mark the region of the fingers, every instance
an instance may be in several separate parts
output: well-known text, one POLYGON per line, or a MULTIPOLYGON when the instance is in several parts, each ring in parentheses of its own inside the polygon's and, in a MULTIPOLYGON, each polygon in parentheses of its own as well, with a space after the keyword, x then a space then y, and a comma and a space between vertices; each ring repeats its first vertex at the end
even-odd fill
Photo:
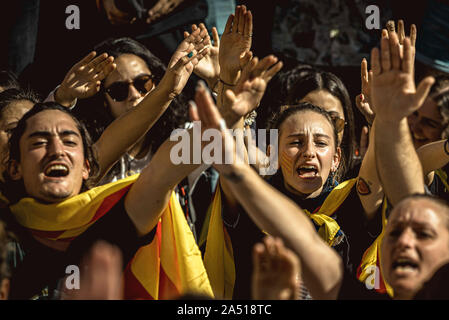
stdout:
POLYGON ((416 26, 415 24, 412 24, 410 30, 410 34, 411 46, 414 47, 415 47, 417 35, 417 31, 416 26))
POLYGON ((104 53, 102 54, 91 61, 87 66, 89 68, 96 69, 96 67, 106 60, 108 58, 108 54, 106 53, 104 53))
POLYGON ((404 20, 399 20, 398 23, 398 35, 399 43, 402 45, 405 38, 405 37, 404 20))
POLYGON ((193 123, 195 121, 200 121, 200 119, 197 107, 194 101, 189 101, 189 117, 193 123))
POLYGON ((264 78, 266 82, 268 82, 281 70, 283 66, 283 62, 282 61, 278 61, 269 69, 265 73, 264 78))
POLYGON ((367 94, 368 94, 369 90, 369 81, 368 64, 366 59, 364 58, 361 63, 361 85, 362 93, 367 94))
POLYGON ((253 27, 253 20, 251 11, 247 11, 246 15, 245 16, 245 25, 243 34, 247 37, 252 37, 253 27))
POLYGON ((77 69, 86 65, 96 56, 96 52, 94 51, 91 52, 77 63, 74 66, 75 69, 77 69))
POLYGON ((244 5, 240 7, 239 14, 239 19, 237 25, 237 33, 243 35, 243 34, 245 27, 245 23, 246 5, 245 7, 244 5))
POLYGON ((428 95, 431 88, 435 81, 434 77, 429 76, 422 80, 419 84, 417 88, 416 93, 414 97, 414 104, 416 107, 420 107, 424 102, 428 95))
POLYGON ((386 71, 390 70, 391 66, 390 52, 389 39, 382 34, 381 45, 381 65, 382 71, 386 71))
POLYGON ((395 25, 394 20, 390 20, 386 23, 386 27, 389 32, 395 32, 395 25))
POLYGON ((411 42, 409 38, 405 38, 403 48, 404 48, 402 64, 402 70, 407 73, 413 73, 413 68, 414 60, 411 46, 411 42))
POLYGON ((93 80, 101 81, 107 77, 116 67, 116 64, 112 62, 114 61, 113 59, 109 62, 111 63, 108 63, 102 68, 100 70, 93 78, 93 80))
POLYGON ((397 34, 394 32, 390 33, 389 34, 389 42, 391 58, 391 65, 393 69, 399 70, 401 66, 400 47, 400 46, 397 34))
POLYGON ((220 43, 219 36, 219 35, 216 27, 213 27, 212 30, 213 46, 215 47, 219 47, 219 41, 220 43))
POLYGON ((225 34, 233 32, 232 31, 232 27, 234 20, 235 17, 234 14, 231 14, 228 18, 228 19, 225 26, 224 32, 225 34))
POLYGON ((220 121, 222 118, 216 107, 214 102, 212 98, 203 81, 199 81, 196 90, 195 97, 195 101, 197 106, 199 118, 206 128, 220 128, 220 121))
POLYGON ((381 66, 380 61, 379 49, 375 47, 371 51, 371 60, 372 74, 376 76, 381 74, 382 70, 381 66))
POLYGON ((367 126, 363 126, 361 133, 360 142, 360 147, 359 149, 361 158, 363 158, 366 153, 367 149, 368 149, 369 131, 367 126))

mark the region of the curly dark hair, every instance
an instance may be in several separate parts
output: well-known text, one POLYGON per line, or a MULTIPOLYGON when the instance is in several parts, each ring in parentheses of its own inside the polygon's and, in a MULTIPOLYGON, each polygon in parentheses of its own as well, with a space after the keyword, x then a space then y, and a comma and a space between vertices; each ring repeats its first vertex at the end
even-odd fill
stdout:
POLYGON ((436 104, 442 117, 442 126, 443 128, 441 137, 444 139, 449 139, 449 76, 444 75, 440 75, 435 77, 435 81, 430 90, 428 97, 432 99, 436 104))
MULTIPOLYGON (((153 154, 170 135, 171 131, 180 127, 188 121, 187 105, 187 101, 182 94, 173 100, 170 106, 145 136, 144 147, 149 147, 153 154)), ((132 54, 137 56, 144 60, 154 76, 156 84, 160 82, 166 70, 166 68, 162 61, 153 54, 144 46, 138 42, 130 38, 109 39, 97 45, 94 49, 98 54, 106 53, 116 58, 124 54, 132 54)), ((74 111, 78 118, 85 124, 93 139, 97 141, 105 129, 114 119, 109 109, 106 105, 107 113, 105 110, 106 101, 103 90, 92 98, 80 101, 74 111)), ((111 170, 118 171, 118 162, 111 170)), ((103 79, 102 88, 104 84, 103 79)))
MULTIPOLYGON (((76 117, 70 110, 54 102, 47 102, 43 103, 38 103, 20 119, 16 127, 12 131, 9 141, 9 163, 14 160, 20 163, 21 159, 20 146, 20 140, 27 128, 27 120, 37 114, 44 111, 51 110, 57 110, 68 114, 74 121, 81 135, 83 146, 84 157, 87 161, 90 169, 89 178, 83 182, 81 191, 84 191, 94 186, 94 182, 99 172, 99 165, 92 147, 93 143, 87 130, 83 124, 76 117)), ((8 172, 4 172, 5 183, 1 185, 1 191, 5 197, 9 200, 11 204, 17 202, 26 195, 25 189, 23 184, 23 180, 17 181, 11 179, 8 172)))
POLYGON ((271 96, 266 100, 262 102, 267 110, 261 116, 261 120, 272 118, 274 114, 279 112, 285 106, 296 104, 312 91, 319 90, 325 90, 337 98, 342 104, 346 124, 340 146, 342 150, 342 157, 337 176, 344 177, 348 171, 353 168, 354 163, 353 158, 355 143, 355 128, 353 107, 347 90, 344 84, 337 76, 332 73, 324 71, 309 65, 298 65, 289 71, 281 72, 274 80, 273 87, 270 88, 271 96))
POLYGON ((21 89, 14 87, 15 88, 10 88, 4 91, 0 92, 0 119, 1 117, 1 113, 3 112, 5 107, 14 102, 25 100, 29 101, 34 104, 39 103, 40 101, 39 97, 34 91, 26 89, 21 89))

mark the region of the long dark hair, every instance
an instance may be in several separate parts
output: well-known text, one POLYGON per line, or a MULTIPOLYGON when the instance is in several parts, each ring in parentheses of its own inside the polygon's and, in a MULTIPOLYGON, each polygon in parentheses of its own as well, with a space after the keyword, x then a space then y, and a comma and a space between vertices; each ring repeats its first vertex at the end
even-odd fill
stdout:
MULTIPOLYGON (((105 53, 116 58, 124 54, 133 54, 143 59, 155 77, 154 81, 158 84, 164 75, 166 68, 160 59, 153 54, 144 46, 138 42, 130 38, 109 39, 97 45, 94 49, 98 55, 105 53)), ((144 148, 149 147, 153 154, 159 147, 170 135, 171 131, 179 127, 189 120, 186 107, 187 103, 186 99, 181 95, 172 101, 170 106, 145 136, 144 148)), ((106 128, 114 119, 107 105, 105 109, 106 100, 103 91, 92 98, 81 101, 74 111, 77 116, 86 126, 94 141, 97 141, 106 128)), ((112 170, 118 171, 119 167, 117 163, 112 170)))
MULTIPOLYGON (((90 171, 89 173, 89 177, 82 185, 82 192, 94 186, 94 182, 99 172, 99 165, 92 147, 93 143, 87 130, 84 126, 69 109, 62 106, 54 102, 36 103, 32 109, 25 114, 19 121, 16 128, 12 129, 12 133, 9 142, 9 162, 14 160, 20 163, 21 159, 20 146, 20 140, 27 128, 27 120, 37 114, 47 110, 57 110, 68 114, 74 121, 81 135, 83 146, 84 158, 88 163, 90 171)), ((26 196, 25 190, 23 185, 23 181, 16 181, 11 179, 8 172, 4 172, 5 183, 1 185, 3 195, 12 203, 19 201, 22 197, 26 196)))

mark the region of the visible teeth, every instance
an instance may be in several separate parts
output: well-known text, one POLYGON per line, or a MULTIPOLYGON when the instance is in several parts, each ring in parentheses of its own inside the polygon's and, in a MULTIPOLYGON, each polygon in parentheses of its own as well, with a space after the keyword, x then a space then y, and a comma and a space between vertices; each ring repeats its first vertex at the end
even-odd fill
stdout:
POLYGON ((66 173, 68 170, 66 166, 62 165, 53 165, 48 168, 47 169, 45 173, 47 175, 49 175, 52 171, 56 170, 60 171, 64 171, 66 173))
POLYGON ((396 269, 396 271, 403 272, 413 272, 417 269, 410 265, 406 265, 404 266, 398 266, 394 269, 396 269))
POLYGON ((300 169, 312 169, 312 170, 316 168, 313 166, 301 166, 300 169))

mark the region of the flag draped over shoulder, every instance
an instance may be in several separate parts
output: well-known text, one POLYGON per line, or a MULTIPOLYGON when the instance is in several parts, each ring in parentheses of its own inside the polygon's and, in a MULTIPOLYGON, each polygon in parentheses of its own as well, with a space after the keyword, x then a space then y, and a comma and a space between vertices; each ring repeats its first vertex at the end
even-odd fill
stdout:
POLYGON ((385 280, 382 275, 381 262, 381 253, 381 243, 384 236, 386 223, 387 223, 386 215, 387 205, 387 200, 388 199, 384 198, 382 209, 382 232, 376 239, 373 243, 365 252, 362 258, 361 264, 359 266, 357 270, 357 278, 362 282, 366 283, 367 280, 371 286, 378 292, 383 294, 387 293, 393 298, 394 293, 392 288, 388 284, 385 280))
POLYGON ((318 228, 318 233, 323 240, 330 246, 338 244, 339 240, 343 235, 337 222, 331 217, 341 205, 350 193, 357 179, 355 178, 343 182, 334 188, 327 197, 317 212, 311 213, 304 209, 305 212, 318 228))
POLYGON ((235 266, 232 245, 230 238, 223 224, 222 215, 222 211, 221 190, 218 182, 211 208, 210 217, 204 260, 204 264, 206 268, 215 297, 221 299, 232 299, 236 275, 235 272, 235 266))
MULTIPOLYGON (((193 293, 205 295, 212 297, 213 295, 201 257, 199 250, 176 197, 173 192, 167 207, 164 211, 158 224, 156 235, 151 244, 140 248, 125 270, 125 298, 142 299, 169 299, 185 293, 193 293)), ((80 235, 105 214, 125 195, 139 175, 135 175, 115 182, 97 187, 61 202, 53 204, 42 204, 31 198, 25 198, 10 207, 17 221, 34 235, 55 241, 69 242, 80 235)))
MULTIPOLYGON (((217 189, 211 207, 210 219, 204 258, 204 263, 209 276, 210 282, 216 298, 232 299, 235 281, 235 265, 233 255, 232 243, 223 224, 222 215, 222 205, 220 188, 218 183, 217 189)), ((332 246, 338 243, 340 234, 342 236, 339 225, 334 219, 330 217, 340 206, 348 196, 357 179, 351 179, 340 184, 334 188, 318 211, 313 213, 305 211, 308 216, 318 227, 318 232, 322 239, 332 246)))

